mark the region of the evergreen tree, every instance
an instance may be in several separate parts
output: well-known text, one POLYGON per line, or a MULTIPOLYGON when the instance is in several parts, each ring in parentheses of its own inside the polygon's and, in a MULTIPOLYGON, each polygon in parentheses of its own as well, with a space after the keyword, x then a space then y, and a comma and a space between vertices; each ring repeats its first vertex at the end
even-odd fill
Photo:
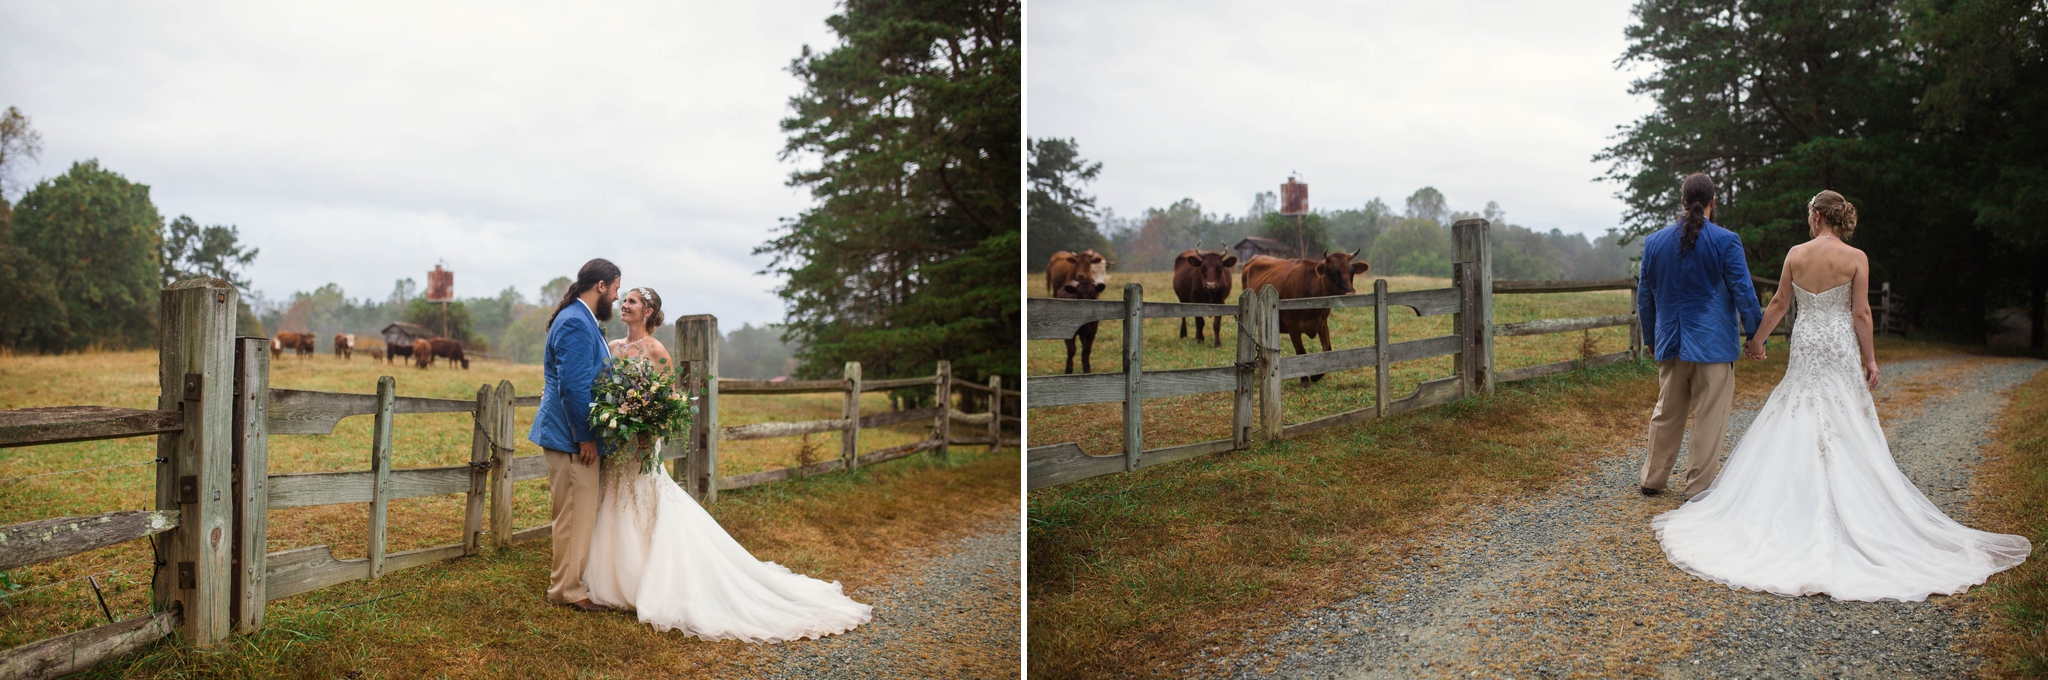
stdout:
POLYGON ((1053 254, 1060 251, 1078 252, 1087 249, 1094 249, 1115 260, 1108 243, 1091 218, 1095 205, 1095 197, 1083 192, 1083 185, 1096 178, 1103 165, 1099 162, 1091 163, 1079 157, 1078 146, 1073 140, 1052 138, 1030 141, 1028 236, 1026 262, 1031 270, 1042 270, 1053 254))
POLYGON ((951 359, 957 376, 978 382, 991 373, 1019 375, 1020 250, 1021 8, 1017 1, 939 2, 932 0, 850 0, 827 22, 842 44, 817 54, 807 46, 790 70, 806 84, 781 126, 789 136, 783 157, 816 156, 822 164, 792 173, 791 185, 808 187, 817 203, 799 216, 784 222, 780 235, 755 251, 774 256, 770 268, 787 279, 777 292, 786 301, 787 339, 801 344, 799 373, 809 376, 837 376, 844 361, 862 361, 865 375, 878 378, 928 373, 939 359, 951 359))
POLYGON ((19 350, 59 353, 97 345, 120 348, 149 346, 156 338, 160 270, 158 256, 163 221, 149 198, 149 186, 136 184, 90 160, 74 164, 66 174, 41 182, 25 193, 13 210, 8 240, 13 244, 12 263, 17 290, 0 301, 0 342, 19 350))

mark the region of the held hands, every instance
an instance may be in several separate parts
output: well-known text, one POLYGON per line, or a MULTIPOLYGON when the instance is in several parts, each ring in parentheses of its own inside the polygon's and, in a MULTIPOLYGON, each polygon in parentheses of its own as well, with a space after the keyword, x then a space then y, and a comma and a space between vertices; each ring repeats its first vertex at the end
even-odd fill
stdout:
POLYGON ((1744 356, 1755 361, 1761 361, 1767 359, 1767 355, 1762 338, 1748 340, 1744 346, 1744 356))
POLYGON ((579 450, 577 456, 577 461, 586 466, 594 464, 597 460, 598 456, 598 449, 595 441, 587 441, 578 443, 579 450))

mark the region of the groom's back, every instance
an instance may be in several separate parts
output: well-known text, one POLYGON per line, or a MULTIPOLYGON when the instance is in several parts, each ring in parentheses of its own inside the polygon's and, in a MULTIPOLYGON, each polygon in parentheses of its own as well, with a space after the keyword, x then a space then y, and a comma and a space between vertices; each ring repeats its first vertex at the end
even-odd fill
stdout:
POLYGON ((1740 236, 1709 221, 1700 228, 1697 240, 1690 249, 1682 248, 1683 229, 1675 223, 1645 238, 1642 272, 1642 303, 1655 317, 1644 322, 1655 324, 1653 349, 1658 360, 1675 359, 1704 363, 1734 362, 1739 357, 1740 327, 1753 328, 1762 313, 1755 300, 1740 236))

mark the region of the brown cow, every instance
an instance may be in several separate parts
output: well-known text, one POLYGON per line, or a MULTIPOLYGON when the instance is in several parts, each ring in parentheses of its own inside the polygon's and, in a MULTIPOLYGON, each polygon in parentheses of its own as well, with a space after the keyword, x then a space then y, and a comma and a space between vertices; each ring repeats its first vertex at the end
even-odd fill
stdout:
MULTIPOLYGON (((1080 353, 1083 374, 1091 372, 1090 357, 1099 322, 1091 321, 1080 326, 1075 336, 1064 341, 1067 349, 1065 373, 1072 374, 1075 354, 1075 341, 1077 337, 1080 341, 1080 353)), ((1101 292, 1106 288, 1105 284, 1090 280, 1084 272, 1070 279, 1053 293, 1056 299, 1098 299, 1101 292)))
POLYGON ((418 368, 425 369, 431 364, 434 355, 431 343, 426 340, 416 340, 411 347, 412 356, 418 368))
POLYGON ((275 339, 283 348, 293 350, 295 356, 310 356, 315 353, 314 344, 314 337, 311 333, 279 332, 275 339))
POLYGON ((1092 248, 1077 254, 1061 250, 1050 257, 1046 269, 1048 292, 1056 297, 1060 287, 1078 275, 1098 284, 1107 285, 1107 267, 1111 264, 1092 248))
MULTIPOLYGON (((1196 248, 1179 253, 1174 262, 1172 286, 1180 302, 1219 304, 1226 303, 1233 287, 1231 271, 1238 261, 1238 257, 1220 252, 1203 252, 1196 248)), ((1194 327, 1198 344, 1203 341, 1204 319, 1196 316, 1194 327)), ((1222 316, 1215 316, 1214 321, 1215 346, 1220 347, 1222 316)), ((1187 338, 1187 317, 1182 317, 1180 337, 1187 338)))
POLYGON ((379 360, 384 359, 384 351, 378 348, 372 347, 365 350, 369 355, 370 359, 375 360, 379 360))
POLYGON ((270 343, 271 347, 271 356, 273 361, 281 359, 283 348, 282 342, 276 338, 272 338, 270 343))
POLYGON ((354 340, 354 334, 337 333, 334 338, 334 354, 345 359, 352 359, 354 340))
MULTIPOLYGON (((1352 278, 1369 270, 1369 263, 1354 260, 1358 251, 1348 254, 1340 252, 1327 253, 1322 260, 1302 259, 1287 260, 1263 255, 1255 256, 1246 262, 1243 272, 1244 291, 1251 294, 1269 284, 1276 288, 1279 300, 1355 294, 1352 278)), ((1328 326, 1329 308, 1305 310, 1286 310, 1279 313, 1280 330, 1290 335, 1298 356, 1306 353, 1302 340, 1302 334, 1320 338, 1323 351, 1332 351, 1332 340, 1328 326)), ((1301 378, 1304 385, 1321 380, 1324 374, 1301 378)))
POLYGON ((431 354, 459 362, 463 369, 469 369, 469 361, 464 354, 463 348, 460 342, 444 337, 436 337, 427 341, 431 348, 431 354))

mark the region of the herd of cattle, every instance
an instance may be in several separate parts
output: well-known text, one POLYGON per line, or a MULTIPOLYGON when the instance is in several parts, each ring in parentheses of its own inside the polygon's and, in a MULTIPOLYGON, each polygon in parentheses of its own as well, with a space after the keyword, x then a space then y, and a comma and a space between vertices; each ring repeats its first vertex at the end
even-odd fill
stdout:
MULTIPOLYGON (((406 357, 420 369, 427 369, 436 357, 445 358, 465 369, 469 369, 469 361, 465 355, 461 343, 449 338, 414 339, 402 336, 386 336, 387 351, 373 347, 364 349, 373 360, 384 359, 389 363, 400 357, 406 357)), ((281 332, 271 339, 271 353, 273 360, 280 359, 286 350, 291 350, 295 356, 304 357, 315 353, 315 337, 312 333, 281 332)), ((356 334, 337 333, 333 339, 333 355, 347 360, 352 358, 357 342, 356 334)))
MULTIPOLYGON (((1328 252, 1320 259, 1285 259, 1259 254, 1244 263, 1241 273, 1243 290, 1255 291, 1271 284, 1281 300, 1356 294, 1353 278, 1370 270, 1369 264, 1357 259, 1358 251, 1349 252, 1328 252)), ((1238 263, 1237 256, 1218 251, 1203 251, 1198 247, 1181 252, 1174 260, 1172 286, 1180 303, 1227 304, 1233 289, 1232 270, 1238 263)), ((1062 251, 1051 256, 1046 269, 1048 293, 1059 299, 1097 299, 1107 287, 1109 261, 1092 249, 1077 253, 1062 251)), ((1279 328, 1290 336, 1297 355, 1306 353, 1302 335, 1320 339, 1323 352, 1333 349, 1328 322, 1330 309, 1280 311, 1279 328)), ((1066 373, 1073 373, 1077 338, 1083 373, 1091 372, 1090 359, 1098 322, 1083 323, 1073 338, 1066 339, 1066 373)), ((1213 317, 1214 346, 1221 347, 1223 316, 1213 317)), ((1194 324, 1197 343, 1205 342, 1204 320, 1198 316, 1194 324)), ((1187 319, 1182 317, 1180 337, 1187 338, 1187 319)), ((1321 379, 1322 375, 1301 378, 1305 385, 1321 379)))

